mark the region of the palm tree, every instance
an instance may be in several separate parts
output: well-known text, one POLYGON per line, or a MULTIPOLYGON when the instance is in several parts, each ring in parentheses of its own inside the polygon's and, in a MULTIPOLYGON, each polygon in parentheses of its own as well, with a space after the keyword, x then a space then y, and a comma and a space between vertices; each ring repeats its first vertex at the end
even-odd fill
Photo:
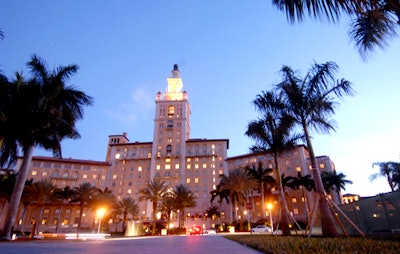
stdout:
POLYGON ((54 192, 54 195, 55 199, 59 201, 60 205, 60 210, 58 214, 56 228, 55 227, 55 232, 57 233, 62 214, 65 201, 70 202, 73 197, 74 193, 74 191, 68 186, 67 186, 63 188, 56 188, 54 192))
POLYGON ((290 235, 290 230, 288 226, 289 218, 289 213, 284 193, 278 160, 281 155, 294 149, 297 142, 302 136, 293 133, 292 129, 294 126, 295 120, 291 115, 287 114, 285 106, 277 95, 277 94, 272 91, 267 92, 263 91, 262 94, 257 96, 253 103, 256 108, 261 114, 261 118, 249 123, 246 134, 257 143, 250 149, 254 152, 262 151, 271 153, 274 159, 274 170, 276 177, 278 194, 282 210, 281 217, 283 235, 290 235))
POLYGON ((171 217, 171 213, 176 210, 177 210, 176 207, 175 196, 173 192, 171 191, 167 191, 167 192, 163 197, 161 201, 161 212, 165 214, 167 218, 168 222, 167 228, 168 227, 169 230, 169 228, 171 217))
POLYGON ((100 192, 100 190, 96 187, 91 185, 91 184, 87 182, 81 184, 77 187, 74 187, 73 190, 74 193, 72 198, 71 203, 75 203, 73 202, 79 203, 80 208, 79 219, 77 230, 78 233, 81 227, 82 217, 84 208, 88 208, 93 206, 96 199, 96 197, 100 192))
POLYGON ((197 202, 196 203, 196 198, 194 194, 187 186, 183 184, 178 184, 173 190, 174 203, 175 209, 179 210, 180 212, 179 224, 179 228, 184 227, 185 209, 188 208, 192 208, 196 206, 197 202))
POLYGON ((339 194, 341 189, 345 190, 345 185, 348 184, 352 184, 352 180, 347 180, 345 175, 343 173, 339 173, 339 174, 335 171, 329 172, 325 171, 321 173, 321 177, 326 193, 330 193, 334 190, 339 194))
POLYGON ((220 175, 220 182, 221 190, 229 190, 230 195, 233 205, 238 208, 238 210, 240 217, 240 230, 244 230, 243 223, 243 216, 242 212, 244 211, 245 201, 249 194, 251 190, 257 187, 257 183, 254 179, 249 176, 244 168, 238 168, 230 171, 228 176, 224 175, 220 175))
POLYGON ((372 51, 376 46, 383 47, 387 44, 388 40, 396 36, 400 23, 400 2, 396 0, 378 0, 374 1, 364 0, 360 0, 356 1, 352 0, 332 1, 328 0, 310 1, 301 0, 299 1, 273 0, 273 4, 277 6, 280 10, 285 11, 288 18, 291 23, 302 21, 307 13, 314 18, 320 18, 324 17, 333 22, 339 21, 341 15, 345 15, 349 16, 351 21, 350 30, 350 36, 354 41, 362 57, 366 58, 368 52, 372 51))
MULTIPOLYGON (((56 188, 55 187, 53 183, 48 179, 43 179, 38 182, 36 182, 29 186, 27 186, 29 195, 29 200, 30 198, 31 203, 35 203, 39 208, 39 213, 36 222, 35 221, 36 233, 40 232, 39 231, 39 227, 42 222, 42 218, 44 207, 45 205, 54 200, 54 193, 56 188)), ((35 230, 32 230, 31 236, 33 237, 33 232, 34 234, 35 230)))
POLYGON ((372 181, 381 176, 385 177, 390 187, 392 192, 396 189, 396 184, 398 187, 398 180, 400 173, 400 163, 394 162, 388 161, 390 162, 377 162, 373 163, 372 167, 378 166, 379 168, 379 172, 371 175, 370 177, 370 181, 372 181))
POLYGON ((33 56, 30 62, 27 64, 33 76, 29 81, 25 81, 21 74, 17 74, 15 80, 11 82, 8 91, 8 100, 1 102, 0 110, 3 110, 3 117, 0 122, 1 158, 0 162, 16 160, 18 148, 21 148, 23 155, 23 161, 19 171, 18 178, 13 192, 11 201, 2 233, 2 238, 11 239, 11 232, 15 221, 18 205, 20 201, 24 185, 32 158, 33 152, 35 146, 41 146, 46 149, 52 149, 57 154, 61 155, 61 150, 60 143, 63 138, 78 138, 79 134, 75 127, 75 122, 83 117, 83 106, 92 105, 92 98, 84 93, 70 86, 66 86, 65 82, 79 69, 77 65, 62 66, 57 68, 50 73, 43 61, 38 56, 33 56))
POLYGON ((327 133, 335 128, 333 123, 330 118, 335 112, 337 104, 336 98, 341 98, 345 95, 352 95, 353 91, 349 81, 343 79, 336 81, 335 76, 339 66, 332 62, 328 62, 323 64, 314 64, 307 73, 304 79, 300 78, 290 67, 284 66, 281 70, 283 79, 281 83, 277 84, 276 88, 280 95, 290 115, 292 116, 303 131, 309 153, 312 168, 312 172, 316 190, 319 195, 319 206, 321 217, 323 235, 328 236, 334 236, 338 235, 336 227, 326 199, 326 194, 324 190, 320 174, 311 140, 310 131, 313 129, 327 133))
POLYGON ((126 229, 126 223, 127 217, 130 213, 133 217, 137 217, 139 213, 139 206, 135 200, 133 198, 129 197, 125 197, 120 200, 115 202, 113 207, 114 213, 114 214, 118 215, 122 214, 123 216, 122 223, 122 229, 124 233, 126 229))
POLYGON ((159 179, 155 179, 147 182, 146 186, 140 190, 139 191, 140 195, 139 197, 139 201, 141 201, 146 200, 151 202, 152 204, 152 235, 156 235, 156 218, 157 208, 164 195, 167 193, 169 187, 167 185, 165 181, 160 181, 159 179))
POLYGON ((269 168, 263 168, 263 165, 261 161, 259 161, 257 169, 253 164, 253 167, 246 167, 245 169, 248 173, 249 176, 253 177, 256 182, 257 180, 259 191, 261 194, 261 198, 262 218, 265 218, 266 214, 265 207, 265 203, 264 199, 265 195, 265 185, 275 186, 276 185, 276 181, 275 180, 271 175, 273 171, 273 169, 269 168))

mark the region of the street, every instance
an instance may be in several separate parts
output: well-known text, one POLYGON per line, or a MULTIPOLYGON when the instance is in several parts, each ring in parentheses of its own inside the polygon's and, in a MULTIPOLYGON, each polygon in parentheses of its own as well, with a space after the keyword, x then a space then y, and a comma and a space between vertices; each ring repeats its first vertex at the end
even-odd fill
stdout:
POLYGON ((118 254, 133 253, 138 254, 142 253, 177 254, 183 254, 187 253, 194 254, 214 253, 233 254, 253 254, 260 253, 256 251, 229 240, 220 235, 207 235, 201 236, 196 235, 192 236, 167 236, 147 237, 119 238, 103 240, 80 241, 70 240, 42 240, 14 242, 0 242, 0 254, 55 254, 59 253, 66 254, 88 253, 93 254, 118 254))

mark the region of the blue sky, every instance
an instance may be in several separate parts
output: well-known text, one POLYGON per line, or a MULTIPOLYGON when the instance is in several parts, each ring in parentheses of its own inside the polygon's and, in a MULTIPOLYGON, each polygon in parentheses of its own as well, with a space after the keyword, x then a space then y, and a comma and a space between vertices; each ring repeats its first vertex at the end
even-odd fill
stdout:
MULTIPOLYGON (((366 62, 362 60, 347 34, 349 21, 345 18, 338 24, 308 20, 300 24, 290 25, 287 21, 284 13, 278 11, 270 1, 209 0, 173 1, 154 0, 144 1, 114 0, 94 1, 0 1, 0 26, 6 37, 0 44, 0 69, 10 78, 15 71, 23 71, 28 74, 25 64, 34 53, 45 60, 50 68, 70 64, 79 64, 80 70, 69 82, 95 99, 94 106, 85 109, 84 119, 77 123, 82 139, 62 141, 63 156, 79 159, 104 160, 107 146, 108 135, 127 133, 130 141, 151 141, 153 133, 154 101, 157 91, 163 92, 167 86, 166 79, 176 62, 179 66, 184 86, 191 104, 191 138, 230 138, 229 157, 246 153, 253 142, 244 136, 248 122, 258 117, 251 103, 256 95, 280 81, 279 70, 285 64, 304 74, 314 62, 334 61, 341 67, 337 77, 352 81, 357 94, 344 99, 334 118, 338 124, 337 131, 327 135, 313 134, 314 148, 317 155, 328 155, 335 162, 337 170, 354 182, 343 192, 370 195, 390 191, 384 178, 371 183, 367 177, 378 170, 372 168, 372 163, 378 161, 399 160, 399 79, 400 39, 393 39, 385 50, 378 49, 366 62)), ((52 155, 48 152, 37 149, 35 155, 52 155)))

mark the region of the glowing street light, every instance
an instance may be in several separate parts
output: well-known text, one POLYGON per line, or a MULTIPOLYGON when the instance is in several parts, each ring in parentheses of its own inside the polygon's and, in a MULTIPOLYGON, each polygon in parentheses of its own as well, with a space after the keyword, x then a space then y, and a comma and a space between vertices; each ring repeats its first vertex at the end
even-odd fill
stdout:
POLYGON ((102 219, 105 214, 105 208, 101 208, 97 210, 96 213, 96 214, 99 219, 97 234, 98 236, 98 238, 100 233, 101 221, 102 219))
POLYGON ((272 234, 274 230, 273 226, 272 211, 273 205, 270 203, 267 204, 267 209, 269 210, 270 220, 271 230, 271 234, 272 234))

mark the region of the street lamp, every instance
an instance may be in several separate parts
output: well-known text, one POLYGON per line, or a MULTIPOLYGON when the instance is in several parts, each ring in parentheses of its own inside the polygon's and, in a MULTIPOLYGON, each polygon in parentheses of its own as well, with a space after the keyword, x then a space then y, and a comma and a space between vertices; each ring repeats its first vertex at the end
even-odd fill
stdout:
POLYGON ((97 215, 99 219, 98 226, 97 234, 98 238, 99 238, 101 223, 101 221, 105 213, 105 208, 101 208, 96 211, 96 215, 97 215))
POLYGON ((270 203, 267 204, 267 208, 269 211, 270 222, 271 228, 271 234, 272 234, 274 230, 273 226, 272 211, 273 205, 270 203))

